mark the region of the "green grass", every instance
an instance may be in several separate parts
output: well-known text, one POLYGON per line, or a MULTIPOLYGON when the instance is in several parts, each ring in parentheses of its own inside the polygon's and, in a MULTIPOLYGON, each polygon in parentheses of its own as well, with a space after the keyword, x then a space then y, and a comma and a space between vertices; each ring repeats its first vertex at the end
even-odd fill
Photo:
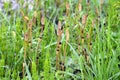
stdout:
MULTIPOLYGON (((86 4, 86 0, 82 0, 82 11, 78 10, 79 0, 34 0, 34 5, 32 10, 28 10, 28 7, 24 7, 22 6, 24 2, 18 1, 20 5, 20 9, 15 11, 11 10, 10 3, 5 3, 4 6, 5 6, 4 11, 0 11, 0 80, 119 80, 120 78, 120 21, 120 0, 105 0, 101 7, 100 0, 91 0, 89 5, 86 4), (87 14, 87 17, 84 25, 83 23, 83 19, 82 17, 87 14), (66 15, 66 3, 68 3, 68 15, 66 15), (59 30, 62 31, 62 35, 57 32, 60 27, 64 28, 59 30), (32 20, 32 26, 29 25, 30 20, 32 20), (58 26, 59 20, 62 26, 58 26), (56 66, 57 62, 60 65, 56 66), (24 15, 21 15, 23 11, 24 15), (35 17, 35 11, 37 14, 35 17), (30 32, 32 34, 30 37, 30 32), (66 52, 66 57, 64 56, 66 52), (32 28, 32 31, 29 29, 32 28), (37 3, 36 5, 36 1, 38 1, 37 3), (27 21, 27 17, 29 18, 27 21), (98 8, 98 13, 97 11, 98 8)), ((31 4, 27 4, 27 6, 29 5, 31 4)))

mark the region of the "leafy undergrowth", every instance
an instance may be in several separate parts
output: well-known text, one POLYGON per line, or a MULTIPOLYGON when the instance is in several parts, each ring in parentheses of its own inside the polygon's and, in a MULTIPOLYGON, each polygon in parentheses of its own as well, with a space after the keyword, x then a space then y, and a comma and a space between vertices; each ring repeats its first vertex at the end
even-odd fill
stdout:
POLYGON ((19 5, 19 9, 13 10, 11 4, 8 2, 4 2, 4 8, 0 12, 0 80, 119 80, 120 78, 120 0, 35 0, 31 3, 23 0, 16 1, 19 5))

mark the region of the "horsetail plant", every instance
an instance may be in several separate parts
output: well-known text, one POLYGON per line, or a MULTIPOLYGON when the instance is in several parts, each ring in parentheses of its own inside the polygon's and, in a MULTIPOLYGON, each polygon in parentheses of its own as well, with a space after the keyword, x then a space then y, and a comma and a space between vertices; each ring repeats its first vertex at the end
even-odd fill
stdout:
POLYGON ((30 20, 28 24, 28 40, 29 44, 30 52, 32 52, 32 20, 30 20))
POLYGON ((22 76, 26 75, 25 74, 25 69, 26 59, 28 47, 29 34, 28 34, 27 30, 29 18, 26 16, 25 15, 23 11, 21 11, 21 14, 24 20, 24 26, 23 24, 24 34, 24 53, 23 58, 22 71, 22 76))
MULTIPOLYGON (((51 69, 49 68, 51 68, 50 63, 50 58, 49 60, 50 56, 49 58, 49 53, 46 53, 46 55, 44 65, 44 79, 47 80, 51 80, 50 77, 51 73, 51 69)), ((51 75, 51 77, 52 77, 52 76, 51 75)))
POLYGON ((42 15, 41 20, 40 24, 41 22, 40 29, 40 33, 38 41, 37 52, 39 51, 39 47, 41 46, 39 46, 42 40, 44 28, 45 26, 45 22, 43 14, 42 15))
POLYGON ((89 32, 90 36, 90 40, 88 45, 90 45, 88 47, 90 52, 92 48, 92 42, 93 32, 95 21, 94 19, 92 22, 92 26, 90 28, 89 32))
POLYGON ((27 48, 28 44, 28 33, 26 32, 24 36, 24 61, 26 61, 27 48))
POLYGON ((79 1, 78 8, 79 12, 83 11, 82 10, 82 5, 79 1))
MULTIPOLYGON (((67 28, 66 31, 66 42, 64 50, 64 57, 63 64, 65 64, 67 52, 66 49, 67 51, 67 44, 69 40, 69 28, 67 28)), ((62 70, 64 71, 65 70, 63 65, 62 70)))
POLYGON ((66 15, 69 16, 70 10, 70 6, 68 2, 66 2, 66 15))
MULTIPOLYGON (((60 66, 62 67, 60 67, 62 71, 65 71, 65 66, 66 56, 67 52, 66 54, 67 50, 66 52, 67 48, 67 44, 69 40, 69 27, 67 25, 66 32, 66 40, 65 47, 63 55, 64 55, 64 59, 63 59, 61 63, 60 61, 60 66)), ((66 17, 69 17, 70 13, 70 6, 68 2, 66 2, 66 17)), ((61 23, 60 22, 60 24, 61 24, 61 23)), ((59 24, 58 25, 59 27, 59 24)), ((59 28, 58 29, 59 31, 59 28)), ((62 30, 62 29, 61 28, 61 30, 62 30)))
POLYGON ((34 80, 38 80, 39 78, 38 77, 38 73, 36 63, 35 61, 32 61, 32 69, 31 67, 32 79, 34 80))
POLYGON ((58 24, 57 37, 58 35, 57 41, 56 54, 56 70, 59 70, 60 68, 60 64, 59 66, 60 60, 60 53, 61 43, 62 45, 61 40, 62 34, 61 25, 61 21, 59 21, 58 24))
POLYGON ((88 15, 86 14, 82 16, 82 26, 83 26, 81 30, 81 34, 82 44, 82 48, 83 52, 82 50, 84 57, 85 55, 86 60, 87 58, 86 54, 87 55, 86 53, 86 49, 84 48, 85 40, 85 35, 84 37, 85 33, 85 26, 87 19, 88 15))
POLYGON ((39 63, 39 56, 41 53, 41 44, 43 36, 45 25, 45 19, 43 18, 45 18, 43 14, 41 12, 41 16, 40 19, 41 17, 40 24, 40 32, 39 36, 38 41, 36 52, 37 55, 35 56, 36 58, 36 63, 38 69, 39 63))

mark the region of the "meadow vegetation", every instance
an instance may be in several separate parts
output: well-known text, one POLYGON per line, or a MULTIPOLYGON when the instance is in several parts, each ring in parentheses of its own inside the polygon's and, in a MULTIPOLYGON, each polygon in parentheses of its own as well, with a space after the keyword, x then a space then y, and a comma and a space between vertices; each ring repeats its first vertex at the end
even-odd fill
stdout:
POLYGON ((120 0, 33 0, 31 2, 24 0, 16 0, 18 6, 15 9, 10 2, 4 2, 3 7, 0 11, 0 80, 120 80, 120 0))

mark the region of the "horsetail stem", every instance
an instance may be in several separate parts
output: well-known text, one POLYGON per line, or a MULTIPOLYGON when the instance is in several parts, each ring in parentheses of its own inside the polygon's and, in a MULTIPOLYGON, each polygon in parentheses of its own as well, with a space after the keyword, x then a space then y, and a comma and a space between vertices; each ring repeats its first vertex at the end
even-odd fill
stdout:
POLYGON ((27 16, 24 16, 25 21, 27 22, 29 19, 27 16))
POLYGON ((31 52, 32 42, 32 20, 30 20, 28 24, 28 30, 29 40, 29 44, 30 50, 31 52))
POLYGON ((60 6, 60 0, 55 0, 57 8, 58 7, 60 6))
MULTIPOLYGON (((80 36, 81 38, 81 33, 79 33, 80 35, 78 37, 78 52, 80 55, 81 44, 80 46, 81 42, 80 38, 81 40, 80 36)), ((82 0, 79 0, 78 7, 78 11, 81 12, 82 10, 82 0)), ((79 24, 79 30, 81 30, 81 27, 79 24)), ((79 16, 78 14, 76 17, 79 16)), ((83 37, 83 32, 82 35, 83 37)), ((79 22, 79 19, 78 20, 79 22)), ((81 32, 82 32, 83 31, 81 31, 81 32)))
POLYGON ((89 46, 90 42, 90 34, 89 33, 90 32, 86 33, 87 45, 90 50, 90 44, 89 46))
POLYGON ((84 45, 84 29, 81 29, 81 33, 82 45, 84 45))
POLYGON ((23 18, 24 22, 23 28, 24 30, 24 53, 23 58, 22 71, 23 74, 21 75, 24 76, 25 72, 24 73, 25 69, 25 65, 26 59, 27 50, 28 38, 28 33, 26 32, 27 30, 27 24, 29 20, 30 19, 26 16, 25 15, 23 11, 20 12, 23 18))
POLYGON ((39 0, 36 0, 36 8, 38 6, 39 0))
POLYGON ((86 48, 83 49, 83 54, 85 58, 86 61, 89 62, 89 57, 87 53, 86 48))
POLYGON ((62 45, 61 41, 62 33, 61 26, 61 22, 59 20, 58 24, 58 28, 57 33, 58 37, 57 41, 56 54, 56 70, 59 70, 60 68, 59 61, 60 63, 60 53, 61 43, 62 45))
POLYGON ((86 14, 82 16, 82 24, 84 28, 87 20, 88 15, 86 14))
POLYGON ((26 57, 27 49, 28 37, 28 33, 26 32, 24 36, 24 61, 26 61, 26 57))
POLYGON ((23 16, 24 18, 24 13, 21 9, 20 13, 22 17, 23 16))
POLYGON ((92 40, 90 43, 90 52, 92 48, 92 40))
POLYGON ((82 23, 83 27, 81 31, 81 33, 82 45, 84 45, 84 30, 87 19, 87 15, 88 17, 87 13, 86 15, 83 15, 82 18, 82 23))
POLYGON ((90 52, 92 48, 92 38, 93 32, 95 21, 94 19, 92 22, 92 26, 90 28, 89 34, 91 34, 90 36, 89 47, 90 52))
POLYGON ((80 13, 82 10, 82 6, 80 2, 78 5, 78 9, 80 13))
POLYGON ((22 67, 22 75, 24 78, 25 72, 25 62, 23 62, 22 67))
POLYGON ((41 17, 41 23, 40 21, 41 25, 40 23, 41 30, 40 35, 38 41, 38 42, 37 51, 36 49, 37 53, 38 53, 40 46, 41 40, 42 42, 43 33, 45 25, 45 23, 43 13, 41 17))
POLYGON ((24 57, 23 66, 23 70, 22 68, 23 75, 24 77, 25 65, 26 59, 27 49, 28 37, 28 33, 25 33, 24 36, 24 54, 23 59, 24 57))
POLYGON ((102 9, 102 7, 104 3, 104 0, 100 0, 100 12, 102 9))
POLYGON ((90 4, 90 0, 86 0, 87 7, 89 8, 90 4))
POLYGON ((99 11, 97 7, 96 6, 95 11, 97 17, 97 21, 99 21, 98 16, 99 18, 99 11))
POLYGON ((84 54, 86 61, 87 59, 87 55, 86 57, 87 54, 86 49, 84 47, 84 39, 85 41, 84 34, 85 26, 87 19, 88 15, 86 14, 82 16, 82 24, 83 26, 81 30, 81 34, 82 44, 83 56, 84 54))
POLYGON ((87 0, 86 5, 87 3, 87 11, 91 10, 90 9, 90 0, 87 0))
POLYGON ((37 11, 35 11, 34 14, 34 16, 32 20, 35 26, 37 26, 37 11))
POLYGON ((45 24, 44 16, 42 14, 41 23, 41 32, 45 31, 44 30, 45 24))
POLYGON ((82 0, 79 0, 79 3, 82 3, 82 0))
POLYGON ((69 16, 69 15, 70 11, 69 13, 70 9, 70 6, 68 2, 66 2, 66 15, 69 16))
MULTIPOLYGON (((66 56, 67 44, 67 43, 69 40, 69 28, 67 28, 66 31, 66 42, 64 52, 64 59, 63 63, 65 64, 66 56)), ((63 69, 61 70, 64 70, 64 66, 63 69)))

